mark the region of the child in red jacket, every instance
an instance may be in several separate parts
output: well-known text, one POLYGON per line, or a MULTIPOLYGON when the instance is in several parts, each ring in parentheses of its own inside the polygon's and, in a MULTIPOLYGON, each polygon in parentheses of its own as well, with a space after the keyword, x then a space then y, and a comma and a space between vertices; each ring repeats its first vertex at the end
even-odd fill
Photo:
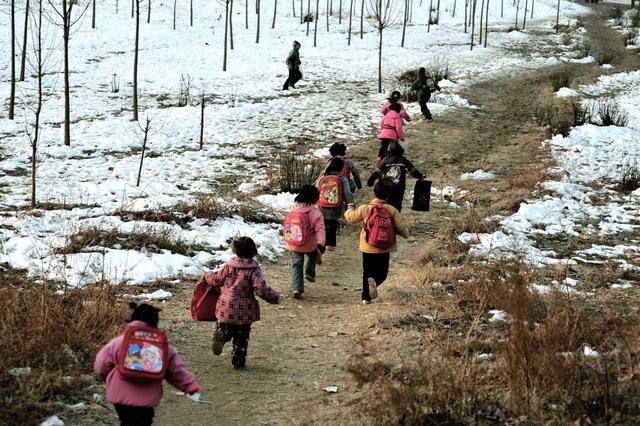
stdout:
POLYGON ((241 369, 245 367, 249 336, 252 323, 260 320, 260 311, 258 302, 255 297, 256 294, 270 304, 277 304, 280 298, 279 293, 265 283, 259 264, 254 258, 259 254, 255 243, 250 237, 239 237, 232 242, 231 247, 236 256, 232 258, 216 273, 205 273, 204 278, 207 283, 221 292, 215 310, 217 321, 217 328, 214 333, 212 349, 215 355, 220 355, 226 342, 233 340, 232 364, 235 369, 241 369))
MULTIPOLYGON (((152 425, 154 414, 154 408, 158 406, 161 400, 163 392, 162 382, 133 382, 122 378, 116 367, 119 353, 122 348, 124 333, 112 340, 100 350, 95 359, 94 368, 95 372, 106 380, 106 396, 108 401, 113 404, 122 425, 152 425)), ((191 395, 199 391, 199 386, 193 374, 188 371, 181 358, 174 347, 169 345, 167 359, 168 363, 164 379, 181 391, 191 395)), ((147 304, 137 305, 133 302, 130 306, 133 310, 129 323, 125 328, 140 327, 148 327, 157 328, 159 320, 159 309, 147 304)))

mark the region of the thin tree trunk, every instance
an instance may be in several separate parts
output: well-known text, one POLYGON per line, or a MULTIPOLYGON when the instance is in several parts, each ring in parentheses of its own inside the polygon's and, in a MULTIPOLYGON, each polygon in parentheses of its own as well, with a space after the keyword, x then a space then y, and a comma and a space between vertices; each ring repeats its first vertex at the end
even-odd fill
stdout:
POLYGON ((131 0, 131 18, 135 17, 134 16, 135 7, 136 1, 139 1, 137 0, 131 0))
POLYGON ((523 19, 523 30, 526 29, 527 16, 528 8, 528 0, 525 0, 525 5, 523 19))
POLYGON ((465 8, 464 27, 464 33, 467 33, 468 28, 467 30, 468 24, 467 26, 468 20, 468 15, 469 1, 471 0, 465 0, 465 8))
POLYGON ((309 19, 311 16, 310 8, 311 2, 311 0, 308 0, 307 5, 307 16, 305 17, 306 21, 306 36, 310 35, 309 34, 310 27, 310 23, 309 19))
MULTIPOLYGON (((383 30, 379 28, 378 30, 379 32, 379 39, 378 60, 378 93, 382 93, 382 48, 383 34, 383 30)), ((381 11, 377 12, 381 14, 381 11)), ((378 18, 381 19, 381 17, 378 18)))
POLYGON ((118 14, 119 12, 119 0, 116 0, 115 5, 115 13, 118 14))
POLYGON ((304 21, 303 4, 303 0, 300 0, 300 23, 302 24, 304 21))
POLYGON ((487 47, 488 31, 489 11, 489 1, 491 0, 486 0, 486 6, 485 25, 484 44, 485 49, 487 47))
POLYGON ((205 97, 204 93, 202 93, 201 100, 201 108, 200 125, 199 146, 199 150, 203 150, 204 138, 204 127, 205 105, 205 97))
POLYGON ((138 120, 138 81, 137 77, 138 71, 139 38, 140 14, 140 2, 143 0, 135 0, 136 4, 135 13, 136 24, 135 31, 134 56, 133 77, 133 120, 137 122, 138 120))
POLYGON ((151 10, 151 4, 152 0, 148 0, 147 20, 147 24, 151 23, 150 22, 151 10))
POLYGON ((261 0, 256 0, 257 16, 256 15, 257 20, 256 31, 256 43, 259 43, 260 29, 260 6, 261 0))
POLYGON ((330 31, 329 24, 329 0, 327 0, 326 13, 326 27, 328 33, 330 31))
POLYGON ((177 0, 174 0, 173 9, 173 28, 174 32, 176 28, 176 14, 177 4, 177 0))
POLYGON ((474 43, 475 27, 475 20, 476 10, 477 0, 473 0, 471 22, 472 22, 471 27, 471 37, 470 50, 473 50, 474 43))
POLYGON ((64 65, 64 99, 65 103, 64 120, 64 144, 68 146, 70 145, 70 94, 69 71, 69 58, 70 18, 69 13, 70 11, 67 5, 67 0, 62 0, 63 16, 63 23, 64 59, 63 57, 64 65))
POLYGON ((148 117, 147 116, 145 126, 143 130, 144 134, 140 161, 138 174, 137 178, 136 187, 139 187, 141 179, 141 175, 143 166, 144 155, 146 150, 146 146, 148 138, 148 134, 150 127, 150 121, 148 117))
POLYGON ((505 17, 504 16, 504 0, 501 0, 501 18, 505 17))
POLYGON ((440 8, 440 5, 441 1, 439 0, 437 2, 437 24, 439 25, 440 8))
POLYGON ((351 43, 352 27, 352 20, 353 8, 353 4, 354 0, 350 0, 349 20, 348 29, 348 43, 349 47, 351 43))
POLYGON ((339 0, 339 9, 338 13, 339 17, 339 24, 341 24, 342 14, 342 1, 344 0, 339 0))
POLYGON ((193 0, 190 0, 190 26, 193 27, 193 0))
POLYGON ((276 18, 277 10, 277 0, 274 0, 274 10, 272 24, 272 29, 276 28, 275 27, 276 18))
POLYGON ((233 27, 233 6, 234 4, 233 0, 230 0, 229 24, 229 31, 230 49, 234 51, 234 46, 233 27))
POLYGON ((224 37, 223 60, 223 71, 227 71, 227 55, 228 37, 228 33, 229 11, 229 4, 230 0, 225 0, 225 18, 224 37))
POLYGON ((406 26, 408 18, 408 12, 407 8, 408 4, 408 0, 404 0, 404 12, 403 23, 402 32, 401 43, 401 47, 404 48, 406 30, 406 26))
POLYGON ((20 74, 19 81, 24 81, 25 77, 26 56, 27 48, 27 41, 28 27, 30 4, 29 0, 26 0, 25 5, 25 11, 24 28, 23 35, 22 52, 20 74))
POLYGON ((316 9, 314 27, 314 39, 313 46, 316 47, 317 45, 317 29, 319 17, 319 0, 316 0, 316 9))
POLYGON ((295 1, 296 0, 292 0, 292 7, 293 17, 295 18, 296 16, 295 1))
POLYGON ((533 19, 534 17, 534 10, 535 0, 532 0, 531 9, 531 13, 530 18, 533 19))
POLYGON ((560 0, 558 0, 557 4, 557 8, 556 25, 556 35, 559 31, 559 24, 560 6, 560 0))
POLYGON ((249 20, 248 16, 249 16, 248 12, 249 6, 249 0, 245 0, 245 29, 248 29, 249 27, 249 20))
POLYGON ((11 77, 10 94, 9 105, 8 118, 12 120, 14 119, 15 101, 15 87, 16 83, 15 56, 15 0, 11 0, 11 8, 10 12, 11 18, 11 77))
POLYGON ((517 30, 519 29, 518 24, 518 20, 519 10, 520 0, 517 0, 516 8, 515 23, 515 29, 517 30))
POLYGON ((453 10, 452 13, 452 17, 455 17, 457 2, 458 1, 454 0, 453 10))
POLYGON ((364 0, 362 0, 361 2, 361 6, 360 25, 360 38, 363 39, 363 30, 364 12, 364 0))
POLYGON ((433 0, 430 0, 429 6, 428 21, 428 32, 430 32, 430 28, 432 20, 432 10, 433 0))
POLYGON ((92 29, 95 29, 96 27, 96 0, 92 0, 92 29))
POLYGON ((478 44, 482 44, 483 40, 483 30, 484 30, 483 26, 484 10, 485 0, 482 0, 481 5, 480 15, 479 30, 479 37, 478 44))
POLYGON ((36 192, 37 158, 37 151, 39 140, 40 128, 40 117, 42 108, 43 96, 42 84, 43 74, 42 43, 42 0, 39 0, 38 18, 37 43, 36 51, 38 87, 38 100, 35 115, 35 121, 34 136, 32 140, 31 171, 31 209, 35 208, 37 203, 36 192))

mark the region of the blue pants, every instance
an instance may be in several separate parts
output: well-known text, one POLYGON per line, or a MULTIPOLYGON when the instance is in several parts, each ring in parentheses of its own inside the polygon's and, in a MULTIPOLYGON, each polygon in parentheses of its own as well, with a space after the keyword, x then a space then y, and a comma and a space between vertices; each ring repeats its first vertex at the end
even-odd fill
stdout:
POLYGON ((292 286, 294 291, 304 292, 304 276, 306 275, 315 278, 316 273, 317 251, 314 251, 310 253, 303 253, 291 251, 292 269, 292 286), (306 258, 306 268, 305 265, 305 256, 306 258))

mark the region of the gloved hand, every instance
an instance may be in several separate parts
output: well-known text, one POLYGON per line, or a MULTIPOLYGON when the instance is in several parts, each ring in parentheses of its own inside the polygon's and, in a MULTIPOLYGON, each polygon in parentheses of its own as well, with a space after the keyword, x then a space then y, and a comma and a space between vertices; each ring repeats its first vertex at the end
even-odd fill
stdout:
POLYGON ((318 244, 317 246, 317 250, 322 254, 324 254, 326 250, 325 247, 325 246, 318 244))

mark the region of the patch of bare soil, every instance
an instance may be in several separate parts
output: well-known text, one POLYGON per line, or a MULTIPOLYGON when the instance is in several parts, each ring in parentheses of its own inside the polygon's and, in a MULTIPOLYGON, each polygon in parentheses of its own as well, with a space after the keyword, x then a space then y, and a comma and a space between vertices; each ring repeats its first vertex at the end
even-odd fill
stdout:
MULTIPOLYGON (((421 285, 441 285, 443 299, 453 290, 452 282, 421 282, 427 264, 420 259, 431 257, 426 252, 452 251, 445 243, 447 234, 493 213, 514 211, 545 173, 546 153, 541 151, 540 143, 547 137, 533 120, 533 108, 541 98, 551 94, 550 74, 554 67, 480 83, 468 88, 463 95, 478 109, 459 109, 438 117, 431 124, 416 119, 407 132, 407 157, 439 187, 451 184, 469 191, 468 200, 473 203, 478 218, 472 218, 466 209, 454 209, 443 203, 435 203, 430 213, 414 213, 407 198, 404 213, 414 237, 400 243, 399 251, 393 255, 389 279, 381 288, 380 300, 366 307, 360 303, 361 257, 357 249, 357 227, 341 228, 337 252, 325 256, 325 263, 318 269, 318 283, 306 284, 305 300, 287 298, 278 307, 262 303, 262 321, 253 325, 246 371, 231 369, 229 346, 219 358, 211 354, 212 324, 192 322, 189 315, 191 285, 185 285, 164 307, 161 325, 169 331, 170 338, 198 379, 204 399, 210 402, 196 404, 176 396, 173 389, 167 386, 165 399, 157 411, 157 425, 195 424, 325 424, 366 423, 366 410, 357 416, 344 405, 361 392, 346 367, 348 358, 362 339, 374 342, 378 350, 400 350, 404 355, 417 356, 423 349, 419 333, 430 320, 428 316, 416 315, 416 297, 422 292, 421 285), (459 181, 460 173, 479 169, 495 171, 496 181, 459 181), (334 395, 322 389, 331 384, 340 388, 334 395)), ((263 269, 270 284, 287 296, 290 291, 290 264, 286 255, 278 263, 263 263, 263 269)), ((365 180, 373 170, 372 162, 377 148, 377 139, 355 148, 352 156, 360 166, 365 180)), ((116 419, 111 407, 96 406, 82 423, 116 424, 116 419)), ((620 38, 614 31, 606 27, 602 18, 592 17, 587 20, 590 35, 608 40, 620 38)), ((604 71, 596 65, 583 65, 577 69, 579 83, 591 82, 604 71)), ((639 58, 628 55, 616 67, 616 72, 639 68, 639 58)), ((455 255, 441 264, 428 266, 441 272, 456 265, 455 255)), ((371 192, 366 189, 357 194, 359 202, 365 202, 371 192)), ((457 328, 455 322, 443 326, 457 328)))

